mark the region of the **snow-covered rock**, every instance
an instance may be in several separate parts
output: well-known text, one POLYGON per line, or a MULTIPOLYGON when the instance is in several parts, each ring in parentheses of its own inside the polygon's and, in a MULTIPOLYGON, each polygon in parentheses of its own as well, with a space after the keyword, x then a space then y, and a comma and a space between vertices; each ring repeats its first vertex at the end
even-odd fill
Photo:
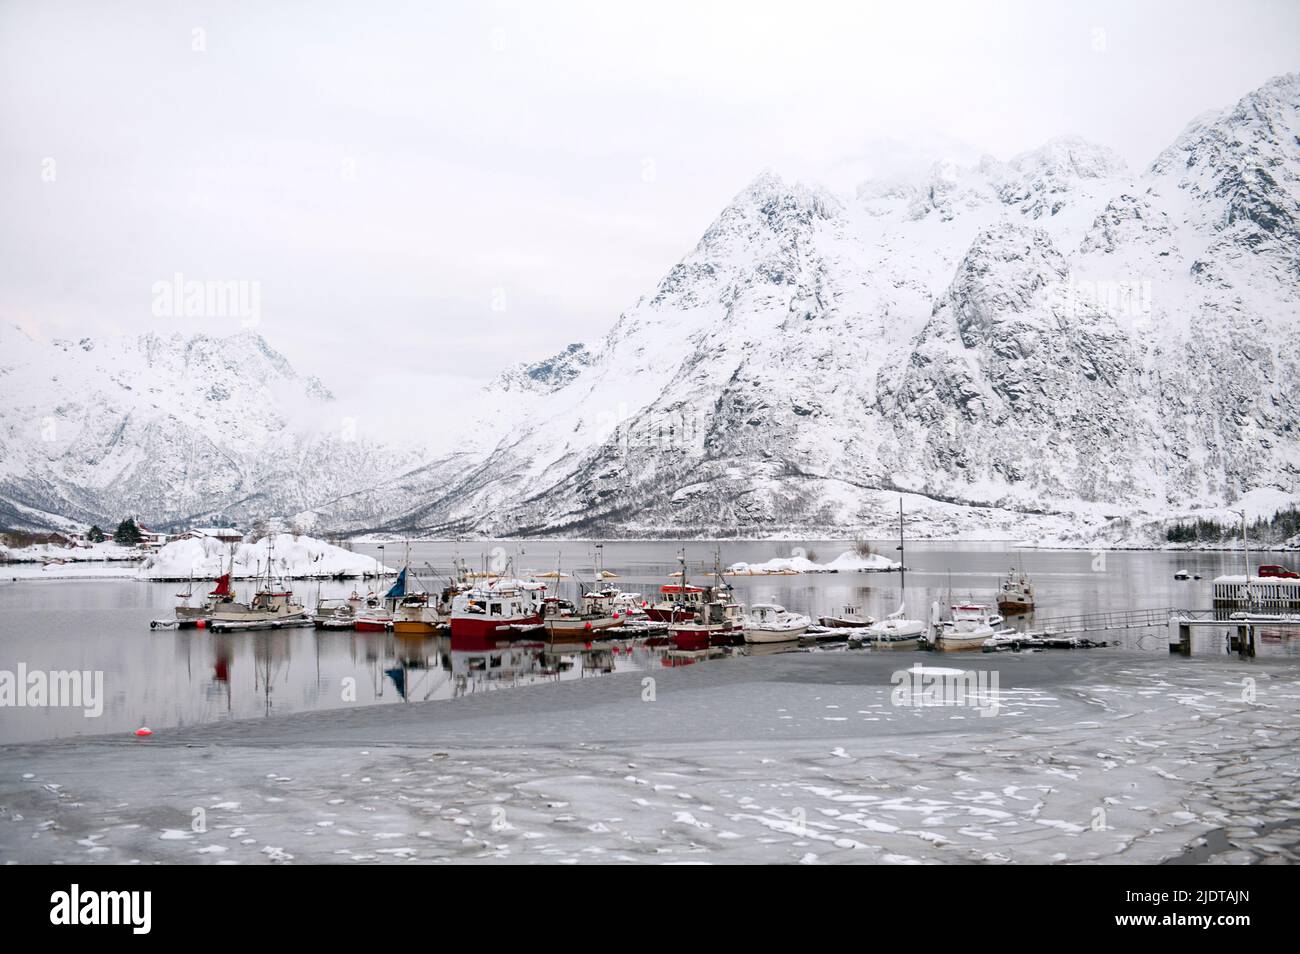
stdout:
POLYGON ((853 551, 845 551, 827 564, 817 563, 804 556, 798 555, 786 558, 775 558, 759 563, 736 563, 729 566, 725 572, 729 575, 788 575, 806 573, 871 572, 898 570, 901 564, 877 554, 863 555, 853 551))
POLYGON ((837 557, 823 566, 829 571, 836 572, 872 572, 900 570, 901 564, 897 561, 893 561, 880 554, 860 554, 854 551, 845 551, 837 557))
MULTIPOLYGON (((138 570, 137 579, 149 580, 213 579, 229 571, 234 579, 250 579, 266 575, 269 559, 273 576, 286 579, 357 578, 377 575, 381 570, 376 560, 311 537, 282 534, 274 538, 266 537, 254 543, 242 543, 231 546, 211 538, 188 538, 171 542, 149 556, 138 570)), ((381 572, 391 574, 396 571, 385 566, 381 572)))

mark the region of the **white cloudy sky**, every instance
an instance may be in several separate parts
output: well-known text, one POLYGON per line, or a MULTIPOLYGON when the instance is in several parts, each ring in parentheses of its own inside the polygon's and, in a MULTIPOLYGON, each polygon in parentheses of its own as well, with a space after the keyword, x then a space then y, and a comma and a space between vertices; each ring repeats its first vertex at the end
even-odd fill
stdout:
POLYGON ((513 361, 544 357, 571 340, 594 340, 689 248, 729 198, 764 167, 845 188, 872 172, 919 167, 948 149, 1008 156, 1066 132, 1108 144, 1140 168, 1197 113, 1229 104, 1273 75, 1293 69, 1300 44, 1300 2, 1054 3, 491 3, 23 2, 0 0, 0 316, 48 336, 149 330, 228 333, 232 321, 154 317, 151 286, 168 276, 261 282, 263 335, 340 394, 403 382, 465 392, 513 361), (53 158, 54 182, 41 178, 53 158))

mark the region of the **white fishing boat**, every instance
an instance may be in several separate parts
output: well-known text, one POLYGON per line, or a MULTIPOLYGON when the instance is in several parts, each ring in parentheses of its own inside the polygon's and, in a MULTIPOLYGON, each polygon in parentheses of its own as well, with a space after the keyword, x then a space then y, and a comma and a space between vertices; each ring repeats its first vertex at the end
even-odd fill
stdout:
POLYGON ((541 602, 541 621, 552 640, 566 638, 573 640, 589 638, 596 633, 621 626, 623 622, 622 618, 598 600, 594 601, 584 599, 582 606, 576 606, 572 601, 555 597, 548 597, 541 602))
POLYGON ((792 613, 779 604, 755 604, 750 609, 745 621, 744 638, 747 643, 766 643, 796 640, 804 634, 812 623, 810 617, 802 614, 792 613))
POLYGON ((640 593, 623 591, 612 585, 599 590, 589 591, 583 595, 584 604, 589 606, 593 609, 597 608, 625 622, 648 619, 645 601, 640 593))
POLYGON ((293 601, 293 593, 289 590, 266 587, 259 589, 248 603, 231 602, 218 606, 212 614, 211 619, 214 624, 272 623, 306 619, 305 605, 293 601))
POLYGON ((348 599, 324 598, 318 597, 313 614, 314 625, 317 629, 330 630, 342 630, 354 628, 358 608, 361 603, 360 596, 354 592, 348 599))
POLYGON ((210 620, 215 628, 223 629, 246 628, 264 628, 275 625, 308 621, 305 606, 293 600, 293 592, 274 579, 273 542, 268 546, 268 554, 265 577, 258 573, 258 587, 249 603, 240 603, 232 599, 214 605, 210 620))

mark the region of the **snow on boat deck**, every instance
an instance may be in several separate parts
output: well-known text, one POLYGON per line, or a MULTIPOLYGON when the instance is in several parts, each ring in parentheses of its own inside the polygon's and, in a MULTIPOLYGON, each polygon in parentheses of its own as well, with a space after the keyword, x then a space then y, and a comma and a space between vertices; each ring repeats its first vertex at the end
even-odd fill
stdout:
POLYGON ((1088 656, 981 657, 960 668, 998 671, 1000 714, 986 718, 962 706, 905 707, 890 705, 891 674, 908 666, 897 657, 863 653, 760 656, 652 673, 638 672, 396 707, 367 707, 168 730, 145 741, 120 736, 0 747, 0 858, 16 861, 115 862, 469 862, 935 862, 1159 861, 1179 858, 1215 831, 1213 861, 1294 860, 1300 816, 1293 790, 1300 763, 1300 682, 1287 661, 1177 660, 1088 656), (194 808, 206 809, 206 832, 191 830, 194 808), (1244 700, 1245 677, 1255 680, 1255 700, 1244 700), (654 701, 644 701, 646 677, 654 678, 654 701))

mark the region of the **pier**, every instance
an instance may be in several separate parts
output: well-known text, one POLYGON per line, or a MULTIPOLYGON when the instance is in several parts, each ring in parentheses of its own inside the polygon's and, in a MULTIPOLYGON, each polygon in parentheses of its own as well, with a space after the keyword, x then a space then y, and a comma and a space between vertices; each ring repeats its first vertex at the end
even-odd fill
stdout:
POLYGON ((1192 633, 1199 629, 1222 630, 1227 640, 1227 650, 1244 656, 1255 656, 1257 639, 1261 631, 1277 631, 1292 635, 1300 635, 1300 614, 1277 614, 1241 612, 1227 613, 1223 609, 1211 610, 1178 610, 1171 613, 1168 622, 1170 652, 1192 655, 1192 633))
POLYGON ((1149 609, 1120 610, 1070 616, 1034 618, 1033 629, 1035 633, 1055 635, 1072 635, 1144 628, 1162 628, 1168 625, 1171 615, 1181 612, 1175 608, 1147 608, 1149 609))

